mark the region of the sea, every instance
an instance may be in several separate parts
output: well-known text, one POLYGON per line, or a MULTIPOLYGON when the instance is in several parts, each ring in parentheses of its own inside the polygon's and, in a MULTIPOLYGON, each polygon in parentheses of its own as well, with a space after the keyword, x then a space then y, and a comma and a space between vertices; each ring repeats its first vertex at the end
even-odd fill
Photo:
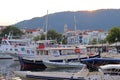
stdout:
POLYGON ((4 77, 5 79, 6 80, 14 75, 13 71, 20 70, 20 66, 19 61, 15 61, 12 59, 0 59, 0 75, 4 77))
MULTIPOLYGON (((0 76, 1 76, 6 80, 8 80, 12 78, 12 77, 16 77, 14 73, 14 71, 21 71, 21 67, 19 61, 15 61, 12 59, 1 59, 0 62, 0 76)), ((78 68, 79 69, 75 68, 65 68, 59 69, 61 68, 57 69, 59 68, 55 69, 50 69, 46 68, 45 70, 34 70, 38 72, 38 71, 43 72, 41 71, 54 72, 54 71, 61 72, 77 72, 81 70, 78 68)), ((24 80, 28 80, 26 79, 24 79, 24 80)), ((33 69, 32 71, 34 71, 33 69)), ((23 70, 22 69, 22 71, 23 71, 23 70)), ((23 80, 23 79, 22 79, 22 80, 23 80)))

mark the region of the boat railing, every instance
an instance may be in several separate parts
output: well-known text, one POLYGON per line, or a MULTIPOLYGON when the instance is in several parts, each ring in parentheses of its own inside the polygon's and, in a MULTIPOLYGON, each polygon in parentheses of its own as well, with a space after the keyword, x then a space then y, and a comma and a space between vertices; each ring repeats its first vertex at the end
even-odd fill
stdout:
POLYGON ((108 70, 103 70, 104 74, 108 74, 115 75, 120 75, 120 69, 106 69, 108 70))

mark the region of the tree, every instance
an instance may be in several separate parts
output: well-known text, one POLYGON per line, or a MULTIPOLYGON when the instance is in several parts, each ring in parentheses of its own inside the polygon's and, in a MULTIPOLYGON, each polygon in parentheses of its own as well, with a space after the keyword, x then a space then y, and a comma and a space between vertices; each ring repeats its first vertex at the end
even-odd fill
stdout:
POLYGON ((23 33, 21 30, 16 27, 12 26, 8 26, 3 30, 2 31, 0 35, 2 37, 6 36, 4 35, 9 35, 9 33, 12 33, 12 36, 15 37, 21 37, 23 33))
POLYGON ((110 29, 106 38, 106 40, 110 43, 120 42, 120 27, 112 27, 114 28, 110 29))
POLYGON ((104 40, 100 40, 99 43, 102 44, 106 43, 106 39, 102 39, 104 40))
POLYGON ((67 44, 67 38, 63 38, 62 42, 63 44, 67 44))
POLYGON ((36 36, 32 39, 35 41, 38 41, 40 38, 40 36, 36 36))
POLYGON ((93 44, 93 45, 97 43, 97 40, 95 39, 93 39, 91 43, 93 44))
POLYGON ((62 40, 62 34, 57 33, 55 30, 50 30, 47 32, 47 36, 50 41, 51 39, 54 40, 56 40, 59 44, 62 40))
MULTIPOLYGON (((56 40, 59 44, 62 40, 62 34, 57 33, 55 30, 48 30, 47 35, 47 39, 50 40, 56 40)), ((45 40, 45 36, 46 35, 42 34, 40 39, 43 40, 45 40)))

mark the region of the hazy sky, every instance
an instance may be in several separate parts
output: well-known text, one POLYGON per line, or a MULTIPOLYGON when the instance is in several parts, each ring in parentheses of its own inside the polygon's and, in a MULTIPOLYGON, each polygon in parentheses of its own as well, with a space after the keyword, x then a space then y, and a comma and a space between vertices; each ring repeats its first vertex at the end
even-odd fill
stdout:
POLYGON ((0 25, 8 25, 16 23, 20 21, 30 19, 34 17, 39 17, 43 16, 47 14, 47 9, 49 14, 52 13, 64 11, 73 11, 84 10, 88 10, 105 9, 120 9, 120 0, 0 0, 0 25))

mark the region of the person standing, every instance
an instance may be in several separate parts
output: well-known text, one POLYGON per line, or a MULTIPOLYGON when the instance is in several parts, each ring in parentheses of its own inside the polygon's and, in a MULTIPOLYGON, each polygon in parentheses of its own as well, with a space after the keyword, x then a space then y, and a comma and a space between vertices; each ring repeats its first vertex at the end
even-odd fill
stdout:
POLYGON ((75 48, 75 53, 78 54, 78 61, 80 61, 80 53, 81 55, 80 48, 78 47, 75 48))

